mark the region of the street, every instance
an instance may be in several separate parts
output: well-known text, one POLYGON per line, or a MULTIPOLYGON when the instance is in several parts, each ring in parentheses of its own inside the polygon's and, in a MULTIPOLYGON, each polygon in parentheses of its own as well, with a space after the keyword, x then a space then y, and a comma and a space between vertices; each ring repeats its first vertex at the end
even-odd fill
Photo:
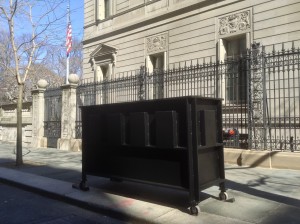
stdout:
POLYGON ((99 214, 68 204, 32 193, 6 184, 0 183, 0 223, 3 224, 34 224, 70 224, 68 223, 79 224, 116 224, 127 223, 99 214))

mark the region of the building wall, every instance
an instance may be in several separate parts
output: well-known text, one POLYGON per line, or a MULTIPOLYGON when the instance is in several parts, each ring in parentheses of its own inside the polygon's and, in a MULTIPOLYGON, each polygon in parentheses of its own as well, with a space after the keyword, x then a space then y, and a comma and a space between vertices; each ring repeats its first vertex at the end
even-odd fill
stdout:
MULTIPOLYGON (((263 45, 267 45, 266 49, 270 51, 275 43, 277 49, 281 49, 281 42, 287 42, 285 48, 291 47, 291 41, 296 41, 299 45, 300 29, 300 0, 247 0, 243 1, 237 0, 210 1, 188 0, 155 0, 151 1, 143 0, 120 0, 112 1, 112 7, 113 15, 107 19, 101 20, 96 20, 95 0, 85 0, 85 9, 84 58, 84 78, 93 78, 94 74, 90 62, 90 55, 100 43, 115 47, 117 50, 117 56, 114 73, 118 73, 138 69, 141 65, 145 65, 147 55, 146 44, 147 38, 155 36, 166 35, 167 39, 167 45, 164 50, 166 53, 166 62, 168 66, 177 65, 181 62, 198 59, 201 61, 218 60, 218 41, 224 37, 218 34, 218 28, 219 18, 241 12, 250 10, 251 27, 248 31, 248 45, 253 42, 259 42, 263 45)), ((225 36, 227 38, 236 33, 233 33, 225 36)))

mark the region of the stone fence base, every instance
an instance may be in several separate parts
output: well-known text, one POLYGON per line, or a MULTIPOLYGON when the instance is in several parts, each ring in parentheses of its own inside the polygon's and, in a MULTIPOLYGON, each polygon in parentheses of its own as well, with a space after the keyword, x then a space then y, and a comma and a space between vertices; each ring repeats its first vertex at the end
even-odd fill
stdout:
POLYGON ((224 157, 225 163, 234 164, 241 166, 258 167, 286 169, 300 170, 300 152, 292 152, 270 151, 266 151, 250 150, 240 149, 224 148, 224 157))
POLYGON ((64 139, 60 138, 59 140, 58 138, 58 149, 72 151, 81 151, 82 143, 81 139, 64 139))

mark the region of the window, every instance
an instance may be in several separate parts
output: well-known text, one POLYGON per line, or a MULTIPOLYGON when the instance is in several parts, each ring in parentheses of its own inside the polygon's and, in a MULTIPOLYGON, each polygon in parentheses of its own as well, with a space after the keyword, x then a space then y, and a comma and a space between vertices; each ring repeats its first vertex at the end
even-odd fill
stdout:
POLYGON ((148 70, 151 75, 152 72, 153 78, 153 99, 159 99, 163 98, 164 94, 164 80, 165 60, 165 52, 160 53, 151 55, 148 56, 147 67, 148 70))
POLYGON ((111 0, 104 0, 104 5, 105 13, 104 11, 105 18, 109 18, 107 17, 111 16, 111 5, 110 4, 111 0))
POLYGON ((98 104, 112 102, 114 102, 114 98, 113 94, 109 91, 109 83, 108 81, 112 79, 114 76, 114 68, 116 63, 116 59, 117 49, 111 46, 110 46, 103 44, 99 44, 96 48, 90 55, 90 61, 92 68, 94 72, 94 80, 95 82, 99 82, 99 89, 98 87, 95 93, 96 94, 95 98, 95 102, 98 104))
POLYGON ((153 76, 153 82, 152 86, 149 86, 149 92, 147 96, 150 99, 156 99, 164 97, 164 72, 166 69, 167 63, 168 41, 168 32, 165 33, 162 33, 151 36, 145 38, 145 61, 146 67, 149 73, 154 75, 153 76))
POLYGON ((222 39, 222 48, 220 57, 225 63, 226 68, 225 83, 225 99, 231 103, 236 104, 245 103, 247 99, 247 75, 245 59, 247 45, 246 39, 246 35, 241 35, 226 39, 222 39))
POLYGON ((153 70, 153 72, 160 72, 164 70, 164 54, 162 53, 159 54, 151 55, 150 58, 152 64, 153 70))
POLYGON ((110 74, 108 73, 109 67, 108 69, 109 65, 107 64, 105 65, 101 65, 100 67, 102 75, 104 81, 107 81, 110 74))
POLYGON ((243 36, 241 37, 227 40, 227 42, 225 39, 226 56, 226 60, 237 60, 241 58, 246 52, 246 40, 245 36, 243 36))
POLYGON ((101 86, 102 100, 102 104, 106 104, 109 103, 109 97, 110 99, 109 92, 109 86, 108 82, 110 78, 111 74, 111 66, 110 64, 106 64, 104 65, 100 65, 101 73, 103 82, 102 82, 101 86))
POLYGON ((96 20, 102 20, 107 18, 111 16, 112 14, 112 0, 96 0, 96 20))

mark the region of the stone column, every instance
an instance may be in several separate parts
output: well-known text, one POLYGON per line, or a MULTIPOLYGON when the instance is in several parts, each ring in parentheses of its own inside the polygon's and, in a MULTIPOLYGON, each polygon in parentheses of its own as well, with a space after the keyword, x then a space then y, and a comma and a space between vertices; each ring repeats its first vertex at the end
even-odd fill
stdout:
POLYGON ((65 85, 62 86, 62 105, 61 128, 61 137, 58 141, 58 148, 62 150, 76 151, 80 151, 81 149, 81 140, 79 139, 75 139, 76 112, 76 90, 79 80, 78 76, 75 74, 70 74, 69 79, 69 84, 65 85))
POLYGON ((47 138, 44 137, 44 122, 45 106, 44 93, 48 84, 46 80, 40 79, 37 84, 37 88, 34 90, 32 90, 32 99, 33 97, 32 106, 32 141, 31 146, 34 147, 47 147, 47 138))

